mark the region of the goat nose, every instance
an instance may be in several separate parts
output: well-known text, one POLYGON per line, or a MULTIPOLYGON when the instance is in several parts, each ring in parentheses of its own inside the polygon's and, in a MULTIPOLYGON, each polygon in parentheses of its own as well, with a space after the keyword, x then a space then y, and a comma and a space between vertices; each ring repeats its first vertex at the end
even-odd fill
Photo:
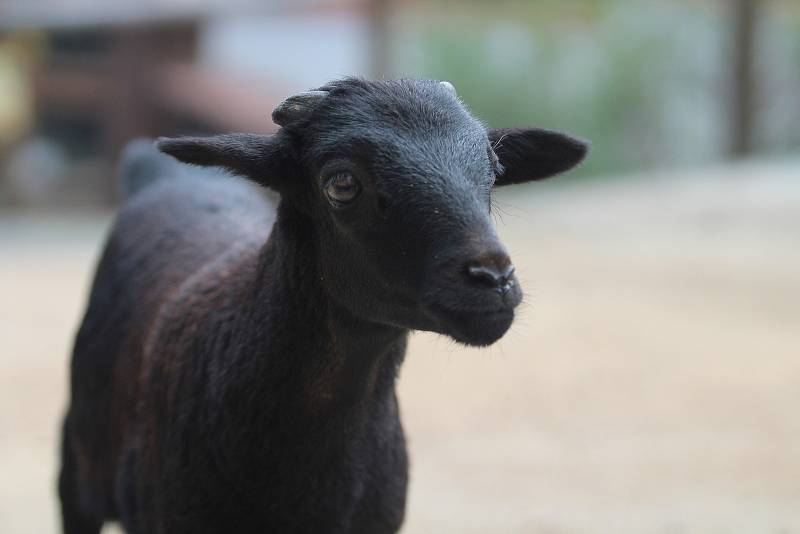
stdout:
POLYGON ((506 255, 493 261, 488 261, 474 262, 467 265, 467 274, 472 280, 490 288, 496 289, 507 290, 510 286, 510 281, 515 269, 506 255))

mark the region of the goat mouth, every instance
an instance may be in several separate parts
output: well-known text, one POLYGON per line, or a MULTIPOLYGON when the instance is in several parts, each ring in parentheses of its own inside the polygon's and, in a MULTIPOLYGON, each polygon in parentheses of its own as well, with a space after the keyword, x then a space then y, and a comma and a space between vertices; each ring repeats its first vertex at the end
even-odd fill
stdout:
POLYGON ((443 307, 435 309, 435 315, 439 324, 439 332, 449 336, 459 343, 472 346, 488 346, 500 339, 510 327, 514 318, 513 308, 508 307, 493 309, 473 310, 449 309, 443 307))

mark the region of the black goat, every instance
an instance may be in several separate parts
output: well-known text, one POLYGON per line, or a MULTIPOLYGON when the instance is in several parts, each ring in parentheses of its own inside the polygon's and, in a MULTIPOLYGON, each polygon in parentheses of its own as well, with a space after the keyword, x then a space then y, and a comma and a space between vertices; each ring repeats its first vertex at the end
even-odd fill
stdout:
POLYGON ((471 345, 489 345, 506 333, 522 295, 511 263, 490 222, 490 188, 544 178, 575 166, 585 155, 587 145, 564 135, 539 129, 488 130, 468 113, 448 83, 410 80, 379 82, 347 79, 289 98, 272 113, 281 131, 271 136, 241 134, 158 140, 158 149, 188 164, 222 167, 249 180, 182 176, 157 163, 157 153, 134 154, 126 180, 140 180, 149 171, 163 177, 132 195, 117 218, 97 270, 86 314, 76 340, 71 369, 71 404, 64 423, 60 492, 65 534, 97 534, 105 520, 119 519, 129 534, 260 533, 388 533, 398 531, 405 513, 407 457, 394 386, 410 329, 434 331, 471 345), (282 197, 275 211, 260 186, 276 190, 282 197))

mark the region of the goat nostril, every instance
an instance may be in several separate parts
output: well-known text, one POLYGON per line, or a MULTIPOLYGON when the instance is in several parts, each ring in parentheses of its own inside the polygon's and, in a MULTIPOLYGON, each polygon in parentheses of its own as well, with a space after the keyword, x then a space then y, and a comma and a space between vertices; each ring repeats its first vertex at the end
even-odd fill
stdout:
POLYGON ((504 268, 502 273, 503 281, 503 285, 509 285, 510 280, 515 272, 515 268, 513 264, 510 264, 504 268))
POLYGON ((491 269, 481 266, 469 266, 467 271, 470 277, 477 281, 478 281, 485 285, 494 286, 498 285, 497 282, 497 275, 491 269))
POLYGON ((510 278, 513 274, 515 268, 510 264, 501 270, 491 266, 481 265, 472 265, 467 268, 467 272, 470 277, 476 281, 491 288, 495 288, 508 286, 510 278))

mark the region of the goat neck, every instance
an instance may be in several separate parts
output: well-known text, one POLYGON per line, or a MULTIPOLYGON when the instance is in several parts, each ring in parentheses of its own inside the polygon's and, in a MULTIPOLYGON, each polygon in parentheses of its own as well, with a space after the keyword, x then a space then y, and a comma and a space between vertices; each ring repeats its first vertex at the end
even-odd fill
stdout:
POLYGON ((249 331, 258 333, 271 332, 270 336, 257 336, 260 349, 272 355, 290 355, 288 359, 262 358, 270 365, 273 376, 283 377, 279 385, 286 395, 312 407, 330 403, 338 404, 366 401, 371 397, 393 394, 396 374, 405 352, 407 330, 375 322, 355 315, 329 296, 321 283, 320 260, 314 241, 313 224, 308 216, 288 202, 281 202, 271 237, 260 251, 255 276, 250 320, 257 322, 249 331))

